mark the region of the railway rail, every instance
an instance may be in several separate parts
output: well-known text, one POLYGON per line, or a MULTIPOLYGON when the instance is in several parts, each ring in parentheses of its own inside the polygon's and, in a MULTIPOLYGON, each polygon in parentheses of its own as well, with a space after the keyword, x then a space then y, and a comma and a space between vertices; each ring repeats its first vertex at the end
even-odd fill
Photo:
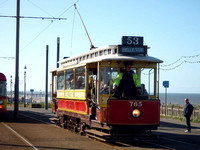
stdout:
MULTIPOLYGON (((158 137, 158 139, 153 141, 139 139, 135 138, 135 139, 131 141, 109 142, 99 142, 95 140, 89 140, 89 139, 82 136, 78 135, 73 132, 68 130, 69 129, 63 129, 49 122, 49 118, 53 116, 50 111, 46 111, 39 109, 35 109, 25 108, 27 109, 20 108, 20 112, 19 114, 20 118, 23 118, 24 122, 20 119, 23 124, 21 125, 25 124, 26 125, 30 120, 32 128, 36 128, 38 126, 38 130, 40 128, 38 125, 43 126, 45 125, 46 132, 50 132, 49 128, 51 128, 51 131, 56 130, 55 129, 64 135, 69 136, 78 136, 74 138, 84 138, 84 142, 86 143, 84 144, 92 142, 95 146, 95 144, 103 146, 105 146, 109 149, 116 149, 114 148, 121 149, 150 149, 154 148, 159 149, 198 149, 200 148, 200 144, 198 144, 200 132, 200 128, 196 127, 197 128, 193 129, 195 133, 187 135, 184 134, 186 133, 181 134, 180 131, 184 131, 180 124, 175 125, 171 126, 166 123, 161 122, 161 126, 159 128, 155 133, 158 137), (180 127, 176 129, 177 133, 171 128, 174 127, 172 128, 180 127), (172 134, 166 131, 168 130, 175 133, 172 134)), ((20 144, 10 144, 20 147, 33 149, 35 147, 36 149, 53 148, 67 148, 65 147, 59 147, 55 145, 50 147, 51 146, 46 146, 45 147, 43 143, 42 146, 37 143, 31 138, 21 130, 18 129, 17 121, 16 121, 11 124, 11 123, 10 119, 6 121, 1 121, 0 126, 1 126, 8 129, 8 127, 12 129, 11 131, 9 128, 9 132, 10 132, 14 135, 18 134, 26 140, 22 140, 19 136, 15 136, 17 137, 20 144), (24 141, 27 140, 30 144, 30 145, 24 141), (16 133, 12 132, 15 131, 16 133)), ((3 147, 8 146, 9 148, 9 145, 4 145, 0 142, 0 147, 5 146, 3 147)), ((45 137, 44 135, 44 140, 45 142, 45 138, 49 138, 47 134, 45 137)), ((64 141, 60 139, 62 141, 67 143, 67 139, 64 141)), ((37 134, 43 134, 39 132, 38 132, 37 134)), ((11 113, 10 111, 7 113, 11 113)), ((29 130, 30 134, 33 134, 30 132, 29 130)), ((37 135, 38 137, 41 135, 37 135)), ((82 149, 84 149, 83 146, 82 149)), ((24 127, 19 127, 22 128, 24 127)), ((51 133, 54 134, 56 133, 51 133)))

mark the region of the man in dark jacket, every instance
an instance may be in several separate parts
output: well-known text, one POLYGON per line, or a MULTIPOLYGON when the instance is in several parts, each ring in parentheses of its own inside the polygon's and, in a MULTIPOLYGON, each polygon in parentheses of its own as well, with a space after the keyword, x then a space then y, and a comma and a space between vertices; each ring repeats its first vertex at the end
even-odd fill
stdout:
POLYGON ((190 118, 192 114, 193 110, 193 106, 189 103, 189 99, 187 98, 185 98, 185 103, 186 103, 184 107, 184 110, 183 114, 186 120, 187 130, 184 132, 188 133, 191 133, 191 129, 190 118))
POLYGON ((114 96, 118 98, 129 99, 135 99, 137 94, 141 94, 141 84, 137 74, 131 70, 132 64, 132 62, 128 62, 130 61, 124 63, 125 67, 125 71, 124 69, 123 72, 119 73, 114 81, 113 88, 115 90, 115 94, 114 96))

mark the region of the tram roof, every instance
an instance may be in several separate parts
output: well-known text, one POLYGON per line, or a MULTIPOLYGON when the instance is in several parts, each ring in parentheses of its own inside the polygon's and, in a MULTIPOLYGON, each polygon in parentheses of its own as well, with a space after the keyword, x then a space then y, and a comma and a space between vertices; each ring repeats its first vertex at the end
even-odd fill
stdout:
POLYGON ((107 45, 109 46, 98 47, 100 48, 95 48, 82 54, 68 58, 66 58, 58 62, 63 66, 63 67, 68 66, 85 63, 97 62, 102 61, 110 61, 114 60, 119 61, 140 61, 147 62, 162 63, 163 61, 157 58, 149 56, 146 54, 124 54, 123 52, 123 54, 119 52, 119 47, 122 45, 107 45))

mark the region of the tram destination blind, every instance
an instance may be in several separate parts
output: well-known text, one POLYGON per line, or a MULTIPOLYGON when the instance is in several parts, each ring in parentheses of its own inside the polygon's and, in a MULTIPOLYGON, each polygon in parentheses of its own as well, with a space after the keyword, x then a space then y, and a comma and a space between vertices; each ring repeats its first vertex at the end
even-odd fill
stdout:
POLYGON ((143 37, 131 36, 122 36, 122 45, 133 46, 143 46, 143 37))
POLYGON ((134 55, 141 54, 146 55, 147 53, 147 46, 130 46, 122 45, 118 45, 118 52, 121 54, 127 54, 134 55))

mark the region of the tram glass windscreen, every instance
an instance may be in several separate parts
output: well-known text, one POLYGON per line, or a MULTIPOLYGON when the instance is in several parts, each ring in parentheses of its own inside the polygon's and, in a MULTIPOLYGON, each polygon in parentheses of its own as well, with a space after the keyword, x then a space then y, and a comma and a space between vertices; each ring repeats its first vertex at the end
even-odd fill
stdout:
POLYGON ((112 91, 113 87, 112 89, 114 81, 114 80, 116 77, 118 73, 118 68, 108 67, 102 67, 101 70, 100 85, 100 94, 109 94, 109 90, 110 88, 110 93, 113 94, 113 89, 112 91))
POLYGON ((6 96, 7 94, 7 93, 6 90, 7 92, 6 87, 6 81, 1 81, 0 84, 0 96, 6 96))
POLYGON ((154 86, 155 82, 154 79, 155 81, 154 76, 154 72, 155 72, 153 68, 141 68, 140 71, 137 72, 140 74, 140 78, 141 84, 142 85, 145 87, 144 92, 147 92, 148 95, 152 95, 156 94, 154 92, 154 86))

